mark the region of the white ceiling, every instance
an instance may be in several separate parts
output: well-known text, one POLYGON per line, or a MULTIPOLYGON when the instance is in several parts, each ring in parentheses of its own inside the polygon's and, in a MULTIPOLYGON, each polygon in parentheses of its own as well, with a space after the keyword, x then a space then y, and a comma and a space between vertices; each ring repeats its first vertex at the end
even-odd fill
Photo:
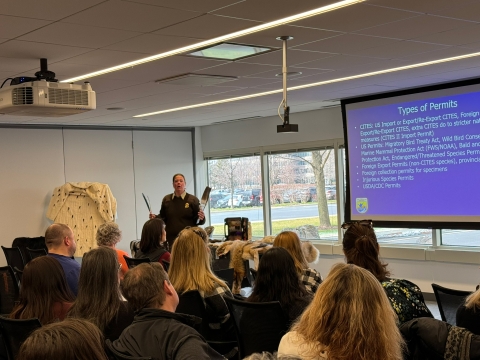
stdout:
MULTIPOLYGON (((49 70, 56 72, 59 80, 88 73, 240 30, 328 4, 334 0, 123 0, 2 0, 0 8, 0 79, 23 75, 32 76, 39 68, 39 58, 48 58, 49 70)), ((295 38, 288 43, 289 70, 303 72, 289 81, 290 86, 305 84, 476 52, 480 50, 480 0, 368 0, 359 4, 232 40, 239 43, 277 47, 282 45, 275 37, 289 34, 295 38)), ((0 123, 109 126, 200 126, 231 120, 276 114, 281 98, 279 94, 143 118, 133 118, 134 115, 278 89, 282 87, 281 78, 274 75, 281 72, 282 51, 269 53, 232 62, 174 56, 89 79, 97 95, 97 110, 62 118, 45 118, 0 116, 0 123), (238 76, 238 80, 207 87, 155 84, 155 80, 187 73, 238 76), (125 110, 109 111, 107 107, 121 107, 125 110)), ((480 76, 480 56, 467 59, 293 91, 288 96, 292 112, 314 110, 333 103, 329 100, 480 76)))

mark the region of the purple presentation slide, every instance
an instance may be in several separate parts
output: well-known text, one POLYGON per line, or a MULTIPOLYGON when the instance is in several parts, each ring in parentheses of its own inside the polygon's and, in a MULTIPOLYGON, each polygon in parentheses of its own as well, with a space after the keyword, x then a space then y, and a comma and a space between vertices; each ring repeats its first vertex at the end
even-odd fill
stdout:
POLYGON ((427 98, 419 100, 391 103, 395 98, 385 99, 389 104, 377 106, 378 102, 372 102, 370 107, 347 104, 346 110, 352 217, 371 218, 386 216, 393 220, 406 216, 420 221, 426 217, 453 217, 453 221, 462 221, 471 217, 480 215, 480 91, 460 94, 427 98))

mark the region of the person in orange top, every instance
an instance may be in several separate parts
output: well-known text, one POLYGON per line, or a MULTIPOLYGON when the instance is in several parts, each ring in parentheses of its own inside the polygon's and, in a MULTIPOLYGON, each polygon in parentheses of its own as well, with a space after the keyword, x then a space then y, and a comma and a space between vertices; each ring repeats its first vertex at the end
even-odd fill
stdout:
POLYGON ((128 267, 124 258, 124 256, 131 257, 128 253, 122 250, 116 248, 116 244, 121 240, 122 235, 121 231, 116 223, 112 222, 107 222, 107 223, 100 225, 97 231, 96 236, 97 245, 111 248, 116 251, 118 261, 121 266, 120 273, 120 279, 123 280, 124 274, 128 271, 128 267))

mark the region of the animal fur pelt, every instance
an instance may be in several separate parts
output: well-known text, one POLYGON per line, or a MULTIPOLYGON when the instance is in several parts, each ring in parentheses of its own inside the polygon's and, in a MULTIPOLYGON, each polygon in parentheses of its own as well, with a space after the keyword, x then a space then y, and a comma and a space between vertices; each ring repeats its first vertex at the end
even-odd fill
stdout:
MULTIPOLYGON (((220 243, 210 244, 217 247, 216 252, 217 256, 225 256, 230 254, 230 267, 234 269, 234 279, 232 293, 239 295, 242 281, 245 276, 249 268, 245 268, 245 260, 254 260, 254 268, 257 270, 260 256, 272 247, 274 236, 268 236, 260 240, 254 241, 243 241, 241 240, 227 241, 220 243)), ((320 253, 310 241, 302 241, 302 250, 306 258, 309 263, 315 263, 319 260, 320 253)))

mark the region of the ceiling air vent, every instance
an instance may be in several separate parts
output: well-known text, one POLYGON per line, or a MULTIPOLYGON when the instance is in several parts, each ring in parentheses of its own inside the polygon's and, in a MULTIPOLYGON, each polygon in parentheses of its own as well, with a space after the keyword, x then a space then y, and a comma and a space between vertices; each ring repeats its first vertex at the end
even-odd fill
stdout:
POLYGON ((53 88, 49 88, 48 90, 49 104, 62 104, 71 105, 88 106, 88 91, 53 88))
POLYGON ((200 74, 188 73, 168 78, 156 80, 155 83, 165 83, 171 85, 197 86, 209 86, 239 79, 234 76, 224 76, 216 75, 200 74))
POLYGON ((12 104, 15 105, 29 105, 33 104, 33 91, 32 87, 22 87, 20 88, 16 88, 12 90, 12 104))

